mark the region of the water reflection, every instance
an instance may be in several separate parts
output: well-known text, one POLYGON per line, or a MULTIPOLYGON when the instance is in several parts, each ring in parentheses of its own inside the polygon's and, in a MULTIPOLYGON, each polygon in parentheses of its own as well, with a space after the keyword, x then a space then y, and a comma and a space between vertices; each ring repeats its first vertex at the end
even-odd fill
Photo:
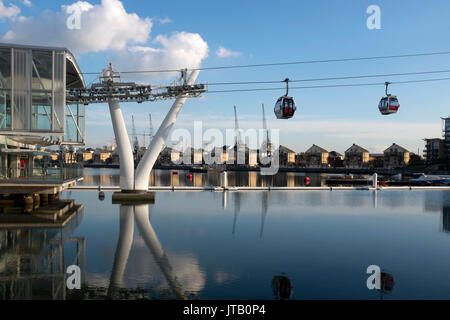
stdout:
MULTIPOLYGON (((202 272, 198 267, 190 268, 192 261, 185 265, 186 257, 182 256, 177 257, 178 263, 174 269, 171 260, 165 252, 150 221, 148 205, 120 205, 120 227, 118 243, 115 254, 108 293, 108 297, 114 299, 123 298, 123 290, 126 286, 124 282, 124 273, 127 266, 131 250, 134 240, 134 225, 136 224, 139 234, 152 256, 168 285, 173 295, 176 299, 183 300, 188 298, 194 298, 203 287, 205 282, 204 276, 202 272), (194 279, 194 283, 189 283, 185 286, 186 282, 194 279), (192 273, 197 273, 193 277, 192 273)), ((159 298, 168 294, 160 290, 153 290, 152 294, 159 298)), ((143 260, 137 262, 143 263, 148 268, 147 261, 143 260)))
POLYGON ((291 192, 287 191, 245 192, 158 192, 155 205, 115 206, 111 204, 111 193, 105 191, 105 201, 99 201, 97 192, 73 192, 63 194, 85 204, 86 213, 82 224, 67 225, 62 231, 58 228, 36 229, 25 228, 0 230, 0 298, 9 299, 43 298, 69 299, 73 298, 112 299, 322 299, 412 299, 419 298, 448 299, 450 252, 450 193, 445 191, 350 191, 319 191, 291 192), (81 294, 77 296, 64 288, 64 269, 79 256, 78 264, 83 265, 83 238, 76 238, 74 234, 88 238, 88 261, 86 282, 81 294), (388 266, 391 277, 384 276, 381 291, 371 291, 366 288, 366 267, 371 264, 388 266), (64 264, 59 264, 61 251, 64 255, 64 264), (55 247, 53 259, 49 254, 55 247), (329 276, 338 272, 340 277, 329 276), (48 273, 54 277, 51 283, 48 273), (45 269, 50 264, 54 269, 45 269))
POLYGON ((66 269, 69 265, 78 265, 81 270, 81 283, 85 282, 86 266, 86 242, 84 237, 73 237, 72 235, 83 219, 83 211, 81 210, 63 228, 10 228, 0 229, 0 299, 7 300, 54 299, 60 300, 72 298, 74 291, 67 290, 66 283, 67 278, 66 269))
POLYGON ((433 192, 427 191, 429 192, 424 192, 424 197, 423 206, 425 211, 430 212, 441 213, 441 232, 450 234, 450 192, 433 192))
POLYGON ((378 192, 379 191, 375 190, 372 192, 373 196, 373 208, 376 209, 378 208, 378 192))
POLYGON ((394 276, 386 272, 381 272, 380 280, 381 287, 379 291, 380 293, 380 299, 383 300, 385 295, 387 294, 391 294, 393 292, 395 284, 394 276))
POLYGON ((442 209, 442 231, 450 234, 450 195, 448 192, 444 197, 443 195, 442 204, 443 202, 442 209))
POLYGON ((276 300, 286 300, 291 299, 291 298, 293 294, 293 285, 290 279, 283 273, 283 274, 275 276, 272 281, 272 289, 276 300))
POLYGON ((443 207, 442 220, 442 228, 443 232, 450 233, 450 205, 443 207))
MULTIPOLYGON (((149 178, 149 186, 193 186, 197 187, 206 186, 221 186, 222 175, 220 171, 196 172, 191 172, 183 170, 153 170, 149 178)), ((258 171, 235 171, 237 172, 230 171, 228 174, 228 186, 256 187, 292 187, 305 186, 305 173, 281 172, 274 176, 262 176, 258 171)), ((116 186, 120 185, 120 173, 119 169, 110 169, 84 168, 84 180, 79 185, 100 186, 116 186)), ((309 186, 325 186, 326 175, 320 174, 308 174, 310 181, 309 186)))
POLYGON ((241 194, 242 193, 238 192, 234 194, 234 198, 235 202, 234 203, 234 214, 233 223, 232 234, 234 237, 236 230, 236 226, 239 213, 241 209, 241 194))
POLYGON ((261 195, 262 202, 261 209, 261 221, 260 236, 260 240, 262 240, 263 236, 264 229, 264 225, 268 210, 268 203, 269 193, 267 192, 262 192, 261 195))

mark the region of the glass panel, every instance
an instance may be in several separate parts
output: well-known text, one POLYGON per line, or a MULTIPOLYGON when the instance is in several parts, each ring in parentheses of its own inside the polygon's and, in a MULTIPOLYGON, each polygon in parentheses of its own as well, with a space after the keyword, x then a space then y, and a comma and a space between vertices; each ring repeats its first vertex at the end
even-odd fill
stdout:
POLYGON ((65 52, 60 52, 56 51, 54 55, 54 68, 53 81, 54 97, 54 115, 53 130, 57 132, 63 132, 65 123, 64 119, 65 111, 65 85, 64 81, 65 77, 65 52))
POLYGON ((52 103, 51 92, 33 92, 32 101, 32 129, 49 131, 51 130, 52 116, 51 118, 52 112, 52 103))
POLYGON ((78 142, 83 142, 84 140, 84 135, 85 135, 84 131, 84 127, 85 119, 84 117, 80 117, 79 120, 78 124, 82 134, 83 134, 83 137, 80 137, 78 134, 78 142))
POLYGON ((18 49, 14 49, 14 98, 14 130, 30 130, 31 114, 31 87, 31 50, 18 49))
POLYGON ((66 129, 64 141, 74 143, 84 143, 84 135, 85 135, 84 131, 85 117, 83 116, 85 112, 85 105, 68 105, 66 108, 66 129), (73 118, 71 117, 73 113, 73 118), (76 128, 78 124, 78 129, 76 128))
POLYGON ((33 90, 52 90, 52 51, 32 51, 32 68, 33 70, 32 87, 33 90))
POLYGON ((0 48, 0 89, 4 89, 8 88, 11 89, 11 49, 5 48, 0 48))
POLYGON ((0 51, 0 130, 4 130, 11 129, 11 71, 11 49, 5 48, 1 48, 0 51))
POLYGON ((4 90, 0 89, 0 130, 10 130, 11 128, 11 94, 10 90, 4 90))
POLYGON ((75 124, 70 116, 69 116, 67 117, 66 118, 66 128, 65 141, 68 142, 77 142, 77 130, 75 124))
MULTIPOLYGON (((86 106, 84 105, 78 105, 78 110, 80 111, 78 111, 80 116, 85 116, 85 112, 86 106)), ((450 125, 450 120, 448 123, 449 127, 450 125)))

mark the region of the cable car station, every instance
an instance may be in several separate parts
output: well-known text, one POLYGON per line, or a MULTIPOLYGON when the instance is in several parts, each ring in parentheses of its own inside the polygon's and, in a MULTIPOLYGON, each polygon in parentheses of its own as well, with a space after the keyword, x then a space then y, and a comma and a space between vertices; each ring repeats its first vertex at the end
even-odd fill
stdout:
POLYGON ((0 44, 0 172, 1 176, 0 185, 0 194, 16 194, 28 196, 35 194, 55 194, 75 184, 82 175, 81 168, 76 166, 65 167, 61 164, 57 166, 50 166, 48 161, 49 153, 45 151, 44 147, 85 144, 85 106, 81 104, 73 104, 66 101, 66 90, 74 88, 85 88, 83 77, 73 55, 66 48, 57 48, 0 44))
POLYGON ((66 48, 55 48, 0 44, 0 167, 2 178, 0 182, 0 194, 6 195, 15 194, 29 198, 36 194, 56 194, 74 185, 82 176, 82 168, 75 165, 65 166, 62 161, 59 166, 49 167, 46 159, 49 154, 45 151, 44 147, 71 145, 85 145, 85 108, 90 103, 108 103, 120 157, 120 185, 122 192, 114 196, 115 201, 151 200, 155 197, 148 193, 148 178, 155 162, 181 109, 187 98, 198 97, 207 90, 204 84, 194 84, 199 72, 195 70, 188 74, 187 70, 181 70, 181 76, 170 86, 155 86, 121 82, 119 73, 115 71, 111 65, 100 74, 100 81, 87 88, 80 70, 73 55, 66 48), (135 170, 131 146, 119 102, 138 102, 155 101, 176 99, 137 169, 135 170))

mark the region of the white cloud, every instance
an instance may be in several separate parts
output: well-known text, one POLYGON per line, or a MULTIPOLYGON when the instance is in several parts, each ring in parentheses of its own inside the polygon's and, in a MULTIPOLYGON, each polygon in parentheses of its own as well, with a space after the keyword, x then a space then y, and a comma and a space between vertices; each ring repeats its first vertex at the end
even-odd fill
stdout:
POLYGON ((240 52, 233 51, 225 48, 221 46, 216 52, 216 55, 220 58, 224 58, 240 56, 243 54, 240 52))
POLYGON ((0 0, 0 20, 4 18, 12 18, 16 17, 20 14, 21 10, 16 6, 12 4, 8 5, 10 6, 5 6, 5 3, 4 5, 3 0, 0 0))
MULTIPOLYGON (((127 263, 127 267, 125 277, 125 281, 128 287, 135 287, 143 283, 151 283, 151 287, 159 287, 159 289, 168 289, 169 285, 166 280, 166 278, 162 272, 161 266, 157 264, 155 258, 141 237, 134 239, 131 252, 127 263)), ((205 273, 200 267, 198 259, 193 254, 189 253, 166 252, 167 260, 171 267, 171 271, 180 285, 183 292, 199 292, 204 288, 206 281, 206 277, 205 273)))
POLYGON ((30 7, 32 6, 32 2, 29 0, 24 0, 22 1, 25 6, 30 7))
POLYGON ((124 50, 128 45, 143 44, 148 40, 152 25, 151 18, 140 18, 137 14, 127 13, 120 0, 102 0, 100 5, 93 5, 88 2, 80 1, 68 6, 62 6, 59 12, 46 11, 37 17, 29 17, 20 21, 14 21, 1 39, 4 41, 31 44, 64 46, 77 53, 94 52, 109 50, 124 50), (80 21, 80 29, 68 29, 66 23, 70 15, 66 10, 76 8, 81 12, 80 21))
MULTIPOLYGON (((152 42, 160 47, 140 46, 134 46, 129 48, 125 53, 118 55, 114 61, 119 70, 176 70, 184 68, 195 68, 199 67, 201 63, 208 55, 208 45, 198 33, 177 32, 170 36, 158 35, 152 42)), ((173 76, 173 74, 167 73, 150 73, 138 78, 134 75, 133 79, 158 79, 173 76)))
MULTIPOLYGON (((76 54, 91 52, 98 52, 113 51, 111 58, 116 68, 120 71, 173 69, 192 68, 199 67, 201 63, 208 55, 208 45, 198 33, 178 32, 169 36, 161 35, 155 36, 153 41, 148 45, 153 20, 126 11, 121 1, 117 0, 102 0, 100 4, 94 5, 85 1, 79 1, 67 6, 62 6, 59 12, 46 11, 37 17, 22 17, 13 21, 0 39, 5 42, 66 47, 76 54), (75 12, 81 12, 80 18, 80 29, 68 29, 67 24, 68 18, 75 12)), ((127 80, 153 80, 173 76, 173 74, 163 73, 158 74, 152 73, 144 75, 136 76, 129 75, 127 80)), ((171 20, 167 18, 162 19, 154 18, 161 23, 167 23, 171 20)), ((100 66, 98 71, 107 65, 105 60, 105 66, 100 66)))
POLYGON ((158 21, 160 24, 165 24, 170 23, 173 21, 169 18, 168 17, 164 18, 159 18, 158 21))

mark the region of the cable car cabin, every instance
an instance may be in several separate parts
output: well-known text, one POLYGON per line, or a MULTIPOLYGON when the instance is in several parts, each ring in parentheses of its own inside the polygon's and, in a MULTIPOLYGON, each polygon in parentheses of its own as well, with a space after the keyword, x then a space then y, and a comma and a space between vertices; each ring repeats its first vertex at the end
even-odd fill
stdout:
POLYGON ((382 98, 379 104, 379 109, 382 115, 386 115, 393 114, 397 113, 397 112, 399 108, 400 107, 399 102, 396 96, 392 96, 388 95, 390 96, 384 97, 382 98))
POLYGON ((274 110, 275 114, 278 119, 289 119, 293 117, 295 113, 296 109, 296 105, 294 100, 292 97, 284 96, 278 99, 275 105, 274 110))

